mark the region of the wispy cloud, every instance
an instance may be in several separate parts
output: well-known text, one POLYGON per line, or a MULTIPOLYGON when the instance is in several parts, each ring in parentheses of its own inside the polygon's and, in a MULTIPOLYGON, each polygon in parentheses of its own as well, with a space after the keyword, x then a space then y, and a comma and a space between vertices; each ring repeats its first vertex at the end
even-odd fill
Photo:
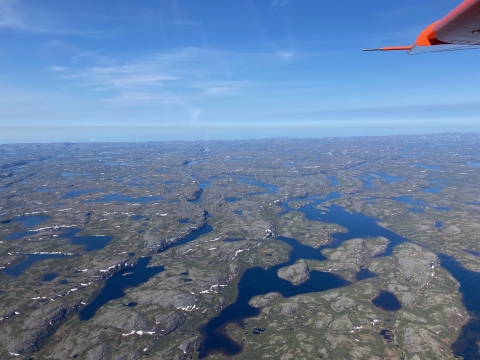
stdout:
POLYGON ((65 72, 66 68, 55 66, 50 68, 58 73, 61 68, 61 78, 67 80, 74 81, 76 85, 98 91, 105 91, 105 90, 150 92, 167 88, 167 90, 173 92, 187 88, 193 91, 208 93, 207 89, 222 88, 231 88, 244 85, 238 82, 219 83, 211 81, 216 78, 226 77, 225 73, 219 72, 224 52, 194 48, 186 48, 177 51, 163 52, 130 59, 111 58, 102 60, 102 64, 87 66, 81 65, 73 67, 65 72), (202 83, 201 79, 209 79, 202 83))
POLYGON ((53 71, 58 72, 63 72, 69 69, 67 67, 57 66, 52 66, 49 68, 53 71))
POLYGON ((44 11, 40 8, 30 9, 27 2, 22 2, 18 0, 0 0, 0 30, 8 31, 25 32, 36 34, 46 34, 73 35, 97 38, 109 38, 118 35, 119 29, 103 31, 81 28, 76 28, 68 23, 66 14, 56 15, 52 12, 44 11))

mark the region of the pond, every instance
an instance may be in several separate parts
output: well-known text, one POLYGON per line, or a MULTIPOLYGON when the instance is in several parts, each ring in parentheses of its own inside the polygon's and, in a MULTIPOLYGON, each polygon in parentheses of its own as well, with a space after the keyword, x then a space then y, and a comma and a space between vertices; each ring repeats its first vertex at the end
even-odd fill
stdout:
POLYGON ((82 229, 74 228, 70 228, 64 233, 59 237, 69 239, 72 245, 84 245, 84 252, 91 252, 91 251, 103 249, 113 238, 112 236, 102 235, 91 235, 77 236, 78 233, 82 231, 82 229))
POLYGON ((125 296, 124 288, 136 287, 146 282, 151 278, 164 270, 164 266, 147 267, 152 257, 144 257, 139 259, 137 264, 135 266, 126 268, 113 276, 107 279, 104 286, 96 297, 88 304, 80 310, 79 316, 82 321, 85 321, 91 319, 99 309, 110 301, 125 296))
MULTIPOLYGON (((3 273, 9 276, 14 278, 18 277, 23 274, 23 272, 29 268, 37 262, 50 259, 67 258, 72 256, 61 254, 24 254, 25 259, 12 266, 3 269, 3 273)), ((42 281, 48 281, 47 279, 42 281)))
POLYGON ((380 291, 379 295, 372 300, 372 303, 379 308, 380 308, 386 311, 397 311, 401 309, 402 305, 394 294, 388 291, 384 290, 380 290, 380 291))

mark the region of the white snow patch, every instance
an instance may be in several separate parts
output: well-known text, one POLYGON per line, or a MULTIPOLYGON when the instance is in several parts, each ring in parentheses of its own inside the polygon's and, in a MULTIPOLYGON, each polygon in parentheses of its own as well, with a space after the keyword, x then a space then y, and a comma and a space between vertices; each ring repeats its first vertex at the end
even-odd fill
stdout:
POLYGON ((216 285, 212 285, 209 289, 199 292, 202 294, 203 292, 203 294, 207 294, 213 292, 217 292, 217 288, 220 287, 225 287, 228 285, 224 285, 214 284, 216 285))

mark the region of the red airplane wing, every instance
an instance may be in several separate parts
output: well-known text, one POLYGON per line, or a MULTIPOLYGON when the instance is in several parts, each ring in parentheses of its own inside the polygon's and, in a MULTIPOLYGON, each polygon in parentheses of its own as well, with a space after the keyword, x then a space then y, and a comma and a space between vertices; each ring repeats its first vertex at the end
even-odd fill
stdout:
POLYGON ((464 0, 463 2, 443 18, 435 22, 422 31, 413 45, 409 46, 400 46, 386 47, 375 49, 362 49, 365 51, 379 51, 406 50, 410 54, 415 54, 423 52, 457 50, 475 47, 480 47, 480 0, 464 0))

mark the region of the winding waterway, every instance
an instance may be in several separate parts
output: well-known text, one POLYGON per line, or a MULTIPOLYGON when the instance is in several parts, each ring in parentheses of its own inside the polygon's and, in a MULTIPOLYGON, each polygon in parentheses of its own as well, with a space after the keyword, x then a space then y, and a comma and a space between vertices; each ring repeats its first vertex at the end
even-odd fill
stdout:
MULTIPOLYGON (((281 237, 276 239, 291 245, 290 260, 267 269, 257 267, 245 270, 238 284, 238 296, 235 302, 224 309, 215 317, 199 328, 202 335, 202 343, 199 349, 199 358, 204 358, 214 353, 220 353, 231 356, 241 353, 243 347, 227 335, 226 328, 230 323, 236 323, 241 326, 245 319, 258 316, 262 310, 249 305, 249 301, 255 296, 277 291, 285 298, 307 293, 324 291, 335 288, 350 285, 348 281, 334 274, 314 271, 306 282, 296 286, 278 277, 277 272, 280 268, 291 265, 301 259, 327 260, 320 251, 327 248, 337 248, 345 241, 356 238, 374 238, 382 236, 389 240, 384 252, 376 256, 390 256, 396 246, 410 240, 378 225, 377 220, 359 213, 350 213, 340 206, 333 204, 329 205, 327 211, 316 209, 318 205, 341 197, 343 195, 333 192, 324 198, 312 197, 305 199, 292 199, 288 201, 301 200, 310 202, 306 205, 294 211, 300 211, 309 220, 342 225, 348 232, 330 234, 332 242, 317 249, 301 244, 297 240, 281 237)), ((480 339, 480 273, 467 270, 452 257, 440 253, 441 266, 451 273, 461 285, 459 290, 463 296, 463 303, 472 316, 452 346, 453 353, 466 359, 480 359, 479 349, 477 343, 480 339)), ((401 304, 393 293, 382 290, 372 302, 377 306, 387 311, 399 311, 401 304)), ((242 182, 268 188, 273 194, 276 190, 275 186, 248 179, 241 179, 242 182)), ((357 281, 377 276, 365 269, 357 275, 357 281)), ((282 204, 284 211, 278 215, 281 216, 293 210, 287 202, 282 204)), ((449 208, 433 207, 437 210, 449 210, 449 208)), ((262 194, 266 192, 259 192, 249 195, 262 194)), ((407 203, 413 199, 407 197, 407 203)))
POLYGON ((145 257, 139 259, 137 264, 132 267, 124 269, 115 275, 107 279, 104 286, 94 300, 84 307, 81 310, 79 314, 81 320, 88 320, 92 318, 100 307, 112 300, 125 296, 124 288, 135 287, 147 282, 150 278, 165 270, 163 266, 147 267, 152 257, 145 257))
POLYGON ((247 269, 242 276, 238 286, 238 296, 236 301, 221 311, 221 313, 199 329, 203 337, 203 341, 199 351, 199 358, 204 358, 215 352, 220 352, 228 356, 239 354, 242 350, 242 346, 230 338, 226 333, 226 326, 231 323, 243 324, 244 319, 260 315, 261 309, 249 305, 249 301, 255 296, 273 292, 277 292, 286 298, 298 295, 329 290, 334 288, 343 287, 351 284, 350 282, 337 275, 328 272, 312 271, 308 280, 301 284, 296 286, 289 282, 278 277, 277 272, 280 268, 294 264, 299 259, 309 259, 323 261, 328 259, 322 255, 320 250, 301 244, 296 240, 283 237, 276 238, 291 246, 290 256, 288 261, 266 269, 259 267, 247 269))
MULTIPOLYGON (((303 213, 306 218, 313 221, 319 221, 338 224, 346 228, 348 232, 331 234, 332 242, 317 249, 301 244, 297 240, 281 237, 276 239, 291 245, 290 260, 267 269, 257 267, 246 270, 240 280, 238 287, 238 296, 235 302, 224 309, 221 313, 199 329, 202 335, 203 341, 199 351, 199 357, 204 358, 213 353, 219 352, 229 356, 239 354, 242 350, 242 346, 230 338, 226 333, 227 324, 234 323, 241 325, 246 318, 258 316, 261 310, 248 304, 254 296, 277 292, 286 298, 306 293, 319 292, 350 285, 350 282, 332 273, 313 271, 307 281, 297 286, 293 285, 289 282, 278 277, 277 272, 280 268, 291 265, 301 259, 309 259, 321 261, 328 259, 321 254, 322 250, 329 248, 337 248, 345 241, 356 238, 383 237, 387 238, 389 242, 384 252, 377 256, 390 256, 395 246, 409 240, 397 234, 378 225, 376 220, 359 213, 349 213, 340 206, 336 205, 330 205, 328 211, 320 210, 315 207, 330 200, 342 197, 337 193, 332 193, 323 198, 311 197, 307 199, 310 203, 296 210, 303 213)), ((285 202, 282 215, 292 210, 285 202)), ((392 310, 397 308, 393 305, 392 310)))

